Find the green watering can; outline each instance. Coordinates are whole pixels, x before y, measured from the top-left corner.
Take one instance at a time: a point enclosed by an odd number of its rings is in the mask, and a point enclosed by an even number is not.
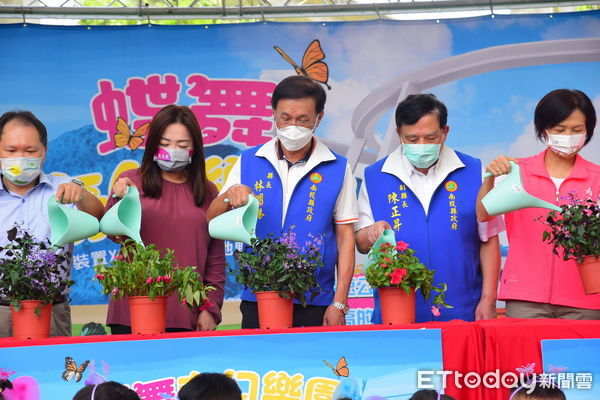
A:
[[[259,203],[257,199],[249,194],[247,204],[224,213],[216,217],[209,222],[208,228],[210,236],[217,239],[241,242],[251,245],[251,239],[256,237],[255,233],[258,216]]]
[[[562,209],[556,205],[533,196],[527,193],[523,187],[519,165],[511,160],[511,170],[507,177],[490,191],[482,200],[483,205],[490,216],[494,216],[521,209],[534,207],[539,208],[545,208],[557,211],[562,211]],[[489,172],[484,175],[484,179],[493,175]]]
[[[396,246],[395,232],[391,229],[386,229],[379,237],[373,245],[367,255],[367,259],[366,259],[364,267],[364,272],[370,267],[373,262],[372,252],[376,249],[379,249],[382,244],[387,243],[391,244],[392,246]]]
[[[140,233],[141,223],[141,213],[142,215],[141,203],[138,189],[134,186],[129,186],[124,197],[108,210],[100,222],[100,231],[108,235],[119,236],[126,236],[143,245]]]
[[[82,211],[61,204],[56,201],[53,195],[48,201],[48,214],[51,232],[50,241],[53,246],[61,247],[66,244],[87,238],[96,234],[99,232],[99,223],[96,217]]]

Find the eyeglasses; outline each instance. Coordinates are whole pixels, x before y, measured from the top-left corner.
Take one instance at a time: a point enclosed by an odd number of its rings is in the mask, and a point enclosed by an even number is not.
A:
[[[276,117],[276,118],[280,123],[283,127],[287,127],[293,125],[301,127],[312,128],[314,127],[315,123],[315,122],[307,118],[304,118],[296,119],[285,116],[281,117]]]

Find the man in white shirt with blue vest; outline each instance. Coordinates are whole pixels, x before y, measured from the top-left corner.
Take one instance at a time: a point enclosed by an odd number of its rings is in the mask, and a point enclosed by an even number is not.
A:
[[[475,212],[477,195],[483,177],[480,160],[449,148],[445,143],[449,130],[446,106],[431,94],[418,94],[409,96],[398,105],[395,115],[397,130],[401,143],[390,155],[366,168],[359,198],[359,222],[355,225],[357,245],[360,252],[366,253],[385,229],[394,229],[396,240],[408,243],[422,263],[435,271],[435,283],[447,282],[446,303],[454,307],[441,310],[442,315],[434,320],[462,319],[467,321],[495,318],[500,255],[498,234],[503,228],[501,221],[495,220],[487,224],[478,223]],[[420,294],[416,303],[416,322],[433,321],[431,299],[426,303]],[[376,290],[373,323],[381,323],[381,318]]]
[[[244,151],[232,169],[220,194],[212,203],[207,214],[209,220],[232,208],[246,205],[250,193],[262,194],[261,218],[257,222],[257,237],[264,237],[270,234],[277,236],[293,227],[299,244],[309,239],[309,234],[324,235],[323,268],[318,275],[320,291],[312,300],[307,296],[308,305],[306,309],[295,303],[293,326],[345,325],[345,314],[348,310],[347,299],[355,264],[353,226],[358,220],[356,202],[356,183],[346,159],[327,148],[313,133],[323,117],[326,93],[320,84],[305,76],[291,76],[280,82],[274,90],[271,102],[278,136],[261,146]],[[242,328],[259,328],[256,297],[246,288],[241,296]]]
[[[54,197],[63,204],[69,204],[98,218],[102,217],[104,210],[102,202],[84,188],[82,182],[71,178],[48,175],[41,171],[46,158],[48,141],[46,127],[29,111],[11,111],[3,114],[0,118],[0,162],[1,168],[0,205],[0,247],[8,244],[7,231],[13,228],[15,223],[20,224],[27,232],[41,242],[50,238],[50,227],[47,210],[49,197]],[[70,306],[64,294],[53,302],[50,336],[71,336]],[[0,295],[0,337],[12,336],[11,313],[8,300]],[[70,243],[64,248],[72,254],[74,245]]]

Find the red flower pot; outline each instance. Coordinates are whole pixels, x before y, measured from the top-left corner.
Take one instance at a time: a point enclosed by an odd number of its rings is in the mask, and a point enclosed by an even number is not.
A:
[[[22,307],[16,312],[11,305],[12,315],[12,327],[13,337],[16,339],[34,339],[47,338],[49,337],[50,329],[52,306],[51,304],[41,306],[41,301],[37,300],[29,300],[25,301],[20,301]],[[41,309],[39,316],[35,315],[35,309],[40,305]]]
[[[128,299],[130,314],[131,329],[133,334],[160,334],[165,332],[166,326],[166,316],[167,296],[158,296],[152,301],[149,296],[129,296]]]
[[[600,292],[600,256],[588,256],[584,258],[583,263],[577,263],[578,268],[581,280],[586,294],[594,294]]]
[[[407,294],[402,288],[396,287],[385,287],[381,288],[378,288],[380,300],[382,319],[383,324],[387,325],[406,324],[411,324],[415,322],[415,293],[414,288],[411,288],[411,293]]]
[[[267,291],[263,292],[256,292],[259,320],[259,325],[261,329],[283,329],[292,327],[293,315],[293,299],[282,299],[276,291]]]

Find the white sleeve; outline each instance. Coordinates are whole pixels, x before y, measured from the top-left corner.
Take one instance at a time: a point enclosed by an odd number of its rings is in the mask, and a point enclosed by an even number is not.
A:
[[[221,190],[220,189],[219,195],[224,193],[231,187],[237,184],[241,184],[241,155],[232,167],[229,173],[225,183]]]
[[[336,224],[344,224],[355,223],[358,219],[356,193],[356,180],[351,171],[349,164],[346,165],[344,180],[342,187],[336,201],[333,218]]]
[[[358,211],[359,221],[355,225],[355,232],[363,228],[371,225],[375,222],[373,217],[369,199],[366,187],[366,181],[363,179],[359,195],[358,202]]]

